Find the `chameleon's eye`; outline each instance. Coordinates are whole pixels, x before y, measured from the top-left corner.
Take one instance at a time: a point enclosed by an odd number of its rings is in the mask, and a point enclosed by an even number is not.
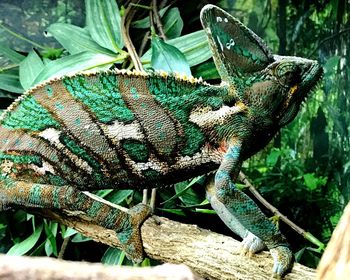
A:
[[[293,63],[283,62],[285,63],[280,63],[275,69],[275,75],[277,78],[281,85],[288,87],[288,86],[292,86],[300,82],[300,75],[301,71],[299,67],[295,64]]]

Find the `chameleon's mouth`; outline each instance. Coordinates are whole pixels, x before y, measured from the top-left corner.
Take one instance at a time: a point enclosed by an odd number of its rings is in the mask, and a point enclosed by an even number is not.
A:
[[[322,77],[323,73],[323,69],[322,68],[317,61],[311,61],[310,63],[310,67],[308,67],[301,77],[302,82],[300,85],[300,89],[298,90],[302,91],[302,93],[306,94],[312,90],[315,87]]]

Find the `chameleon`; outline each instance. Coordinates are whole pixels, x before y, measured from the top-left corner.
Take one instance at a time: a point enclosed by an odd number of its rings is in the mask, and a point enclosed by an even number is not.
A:
[[[92,222],[115,231],[127,256],[136,262],[140,262],[144,257],[139,227],[152,211],[151,207],[141,203],[125,211],[111,206],[94,199],[89,195],[90,191],[102,189],[138,189],[162,187],[197,176],[211,173],[206,184],[207,199],[226,225],[243,239],[243,251],[251,255],[267,246],[274,259],[273,275],[280,278],[292,268],[293,254],[285,237],[250,198],[237,188],[235,184],[242,162],[264,148],[279,130],[294,119],[305,99],[322,77],[322,69],[317,61],[296,57],[274,55],[263,40],[237,19],[216,6],[206,5],[202,10],[200,16],[216,66],[222,81],[217,85],[210,84],[202,80],[175,73],[114,70],[72,74],[42,82],[21,95],[0,117],[0,210],[5,210],[13,207],[79,211],[90,217]]]

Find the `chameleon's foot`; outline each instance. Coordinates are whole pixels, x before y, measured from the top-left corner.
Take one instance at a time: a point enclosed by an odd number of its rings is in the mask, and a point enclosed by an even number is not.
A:
[[[124,224],[123,229],[117,232],[117,236],[122,245],[128,259],[132,260],[134,263],[138,263],[142,262],[144,258],[144,254],[140,232],[140,228],[143,222],[151,215],[152,211],[151,207],[147,205],[143,204],[139,204],[129,209],[127,218],[123,222]]]
[[[279,246],[277,247],[269,250],[274,260],[273,272],[272,277],[274,279],[282,279],[282,278],[286,273],[290,272],[293,266],[294,261],[294,257],[292,252],[288,247],[284,246]]]
[[[263,250],[266,246],[261,239],[256,236],[250,232],[249,232],[246,237],[242,240],[241,245],[241,255],[245,255],[249,257],[251,257],[256,253]]]

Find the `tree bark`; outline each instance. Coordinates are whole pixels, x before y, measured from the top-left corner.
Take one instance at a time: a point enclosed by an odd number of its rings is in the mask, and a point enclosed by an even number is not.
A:
[[[151,258],[159,261],[187,265],[200,276],[206,279],[221,279],[219,280],[232,279],[259,280],[270,279],[273,264],[273,260],[268,252],[263,252],[258,254],[251,258],[240,255],[240,243],[232,238],[206,230],[199,228],[195,225],[190,225],[184,224],[160,217],[152,216],[145,221],[141,228],[141,234],[145,252]],[[59,222],[75,229],[84,235],[91,238],[95,241],[103,243],[113,247],[121,247],[114,232],[93,224],[80,213],[69,213],[71,212],[58,213],[51,211],[44,211],[41,215]],[[298,264],[295,264],[292,272],[284,278],[288,280],[310,280],[315,278],[315,270]]]

